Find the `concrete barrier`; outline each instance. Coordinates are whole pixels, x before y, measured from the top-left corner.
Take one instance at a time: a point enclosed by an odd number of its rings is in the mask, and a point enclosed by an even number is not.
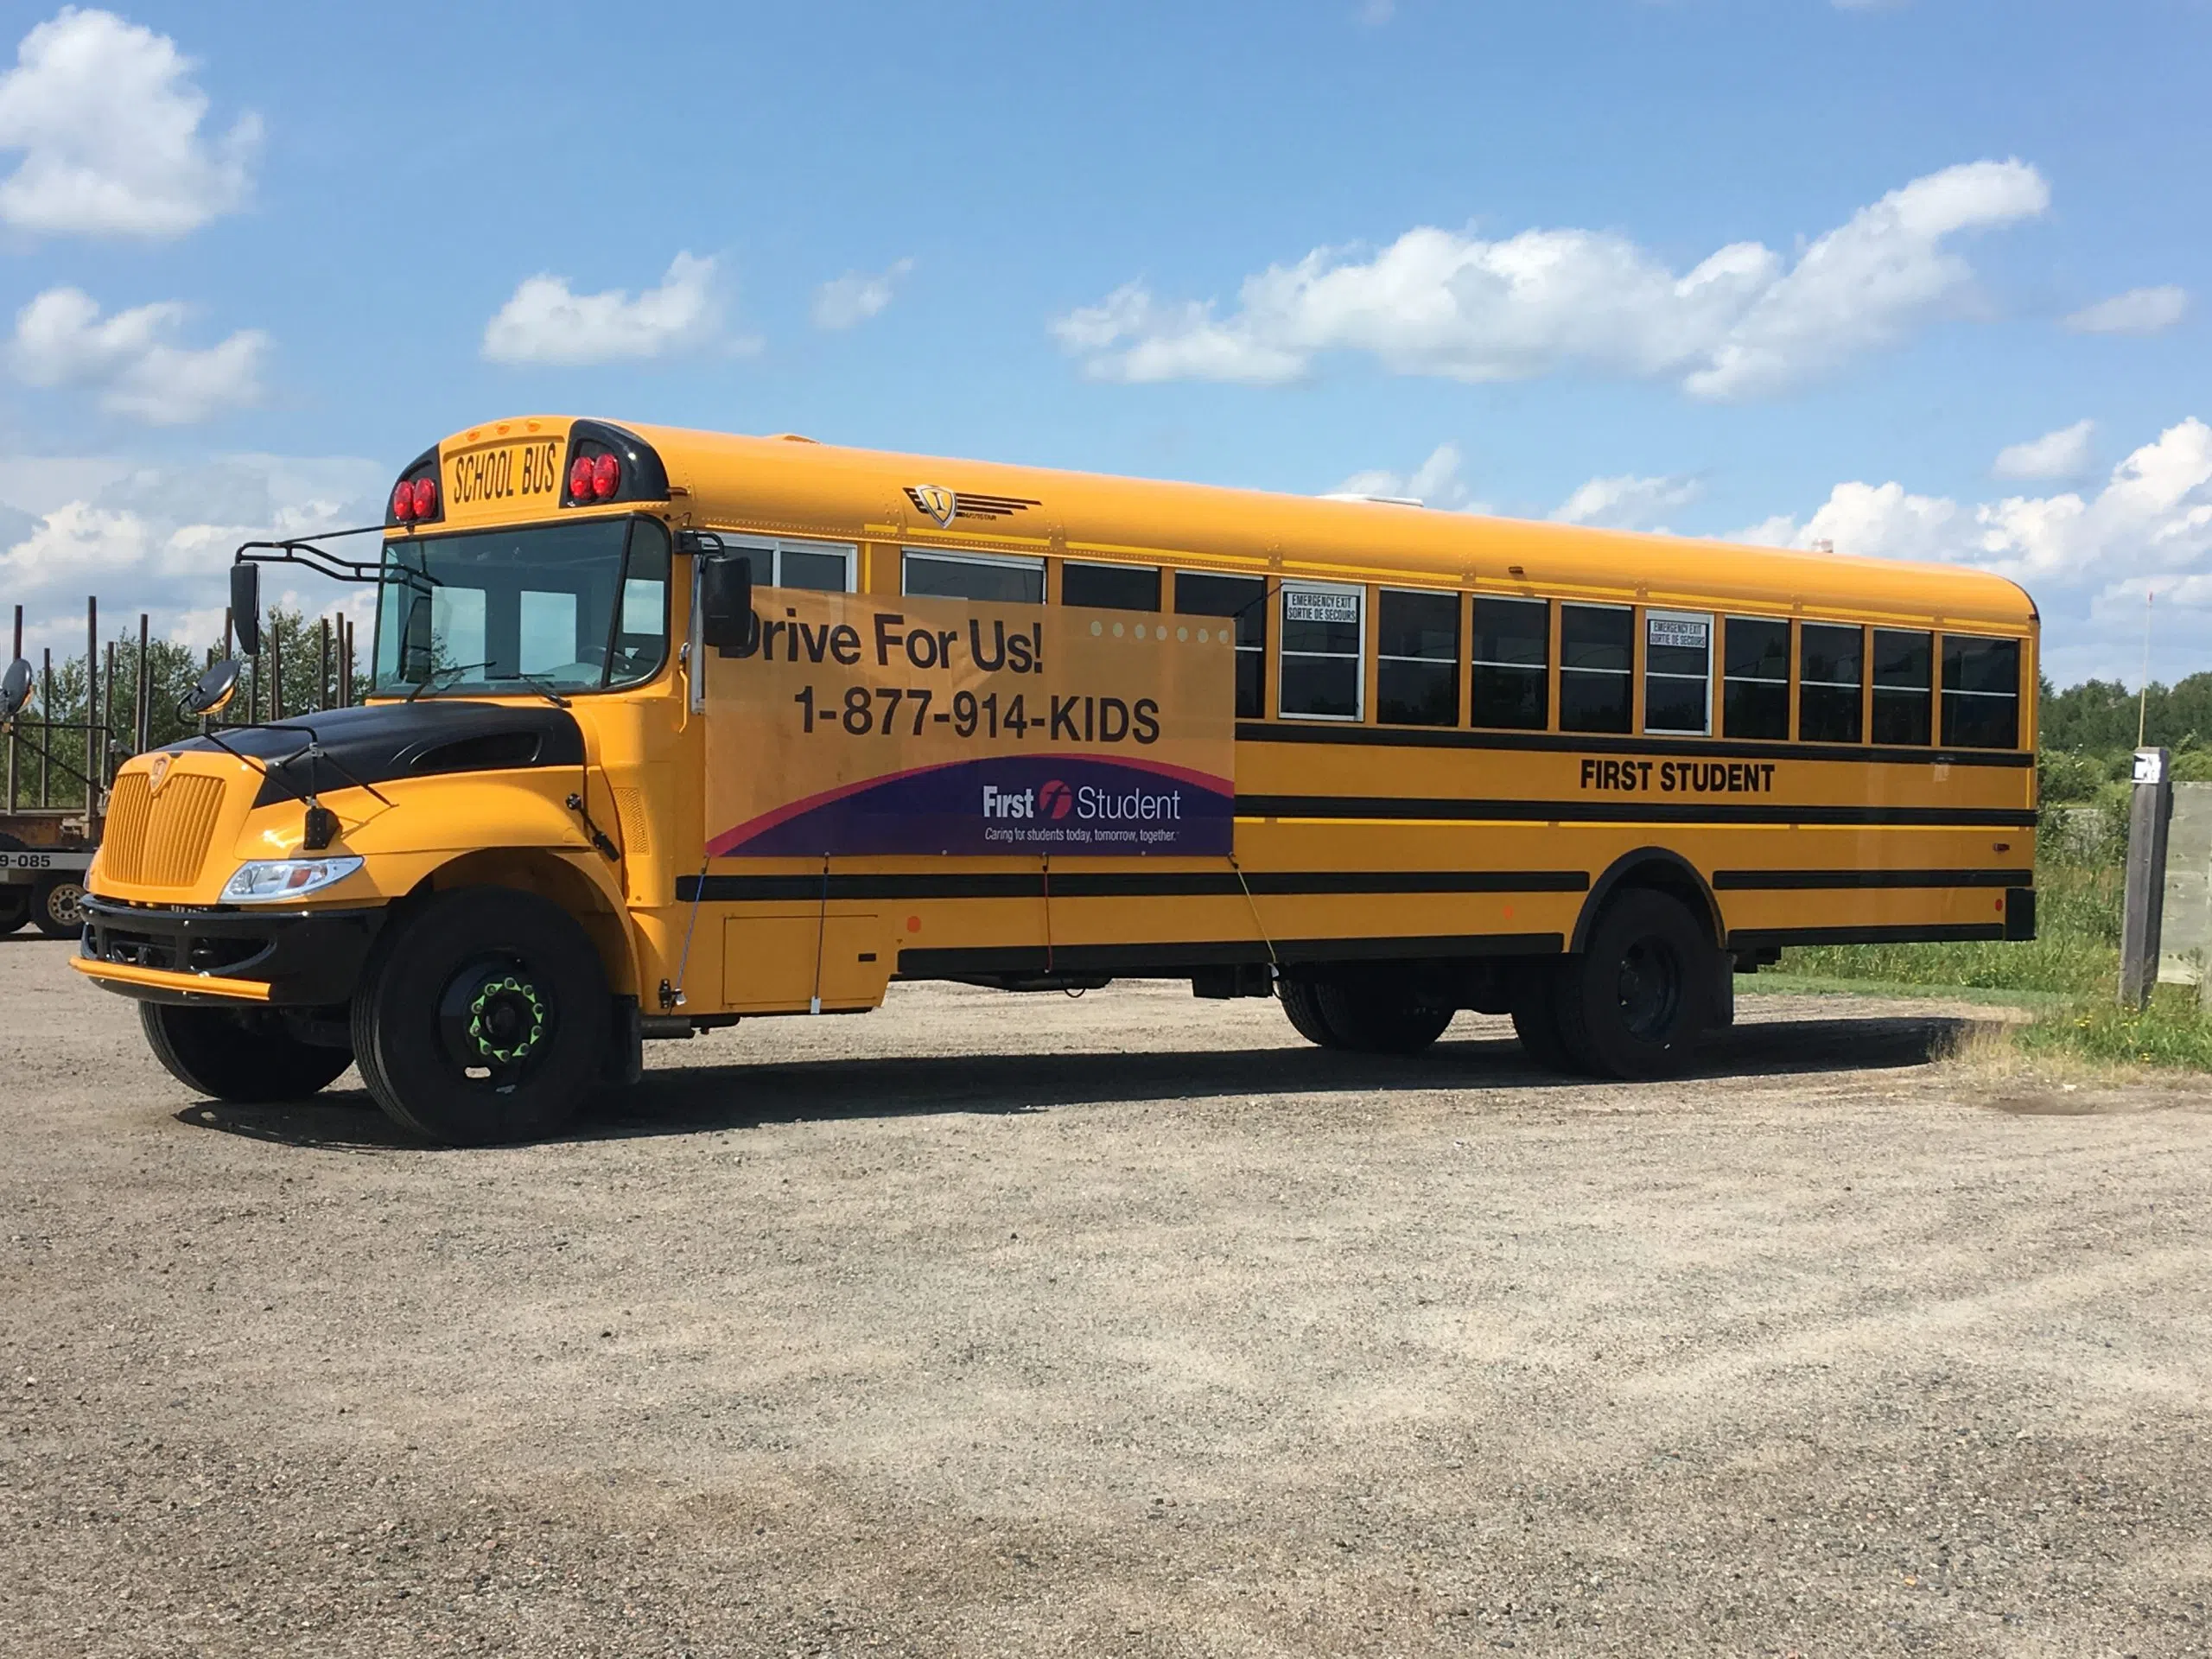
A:
[[[2212,784],[2185,783],[2174,785],[2174,805],[2169,831],[2159,975],[2161,982],[2196,983],[2208,1007],[2212,1008]]]

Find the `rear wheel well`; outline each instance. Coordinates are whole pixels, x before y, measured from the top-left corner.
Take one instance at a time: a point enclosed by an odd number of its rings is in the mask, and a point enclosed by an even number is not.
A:
[[[1718,906],[1704,877],[1680,855],[1661,848],[1643,848],[1615,860],[1595,882],[1583,907],[1567,949],[1574,952],[1583,951],[1605,909],[1616,896],[1628,891],[1649,891],[1665,894],[1683,906],[1711,944],[1719,949],[1725,937]]]

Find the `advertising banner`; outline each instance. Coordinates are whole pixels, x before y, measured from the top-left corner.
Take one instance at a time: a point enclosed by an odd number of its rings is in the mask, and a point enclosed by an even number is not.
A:
[[[1224,855],[1233,849],[1234,624],[1221,619],[761,588],[755,590],[756,642],[742,655],[705,655],[708,843],[711,856],[810,857],[890,855]]]

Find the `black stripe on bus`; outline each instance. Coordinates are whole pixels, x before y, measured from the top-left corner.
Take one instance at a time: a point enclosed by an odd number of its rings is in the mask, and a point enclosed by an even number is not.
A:
[[[1724,804],[1713,802],[1662,803],[1642,798],[1604,800],[1495,800],[1383,797],[1263,796],[1238,794],[1235,810],[1240,818],[1396,819],[1476,820],[1551,823],[1656,823],[1719,825],[1765,824],[1976,828],[2032,828],[2038,819],[2032,810],[1935,807]]]
[[[2012,888],[2032,880],[2031,872],[2023,868],[1992,869],[1867,870],[1725,870],[1714,872],[1711,885],[1717,890],[1793,891],[1846,889]]]
[[[1235,734],[1241,741],[1325,744],[1395,747],[1484,749],[1595,753],[1646,753],[1767,760],[1800,760],[1886,764],[1944,764],[1974,767],[2026,768],[2036,764],[2033,753],[2017,750],[1967,750],[1865,745],[1768,742],[1709,739],[1431,728],[1419,728],[1240,721]]]
[[[1255,895],[1580,893],[1588,891],[1592,879],[1586,871],[1392,871],[1249,872],[1221,871],[1088,871],[1051,874],[1048,889],[1055,899],[1237,896],[1248,889]],[[934,874],[831,874],[826,893],[831,899],[1039,899],[1046,888],[1045,872],[1033,870]],[[824,896],[824,879],[817,874],[683,876],[675,884],[677,902],[818,901]]]
[[[1256,939],[1135,944],[1057,945],[1049,950],[1043,945],[900,950],[896,970],[901,978],[942,978],[1052,969],[1062,972],[1172,976],[1194,968],[1268,963],[1271,959],[1268,943]],[[1273,944],[1273,960],[1287,963],[1417,960],[1507,956],[1556,955],[1564,949],[1565,938],[1558,932],[1321,939],[1277,939]]]
[[[1766,947],[2002,941],[2006,934],[2002,923],[1916,925],[1888,925],[1734,930],[1728,934],[1726,949],[1733,950]]]

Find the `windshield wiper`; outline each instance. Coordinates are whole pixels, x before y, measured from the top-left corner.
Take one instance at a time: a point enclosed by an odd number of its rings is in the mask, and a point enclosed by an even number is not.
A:
[[[432,669],[427,676],[415,685],[404,701],[410,702],[425,693],[437,688],[443,677],[457,677],[477,670],[488,669],[493,665],[489,661],[463,664],[451,664]]]
[[[570,699],[562,695],[553,688],[550,682],[540,677],[522,673],[494,677],[491,683],[498,686],[511,681],[518,682],[528,686],[555,706],[564,709],[571,706]]]

